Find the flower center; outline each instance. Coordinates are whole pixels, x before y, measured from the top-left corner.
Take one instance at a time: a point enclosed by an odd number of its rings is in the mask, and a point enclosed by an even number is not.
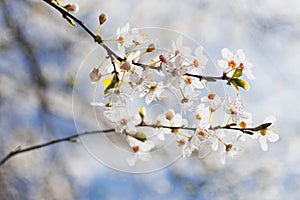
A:
[[[246,128],[246,122],[242,121],[239,123],[239,126],[242,128]]]
[[[200,130],[197,134],[202,137],[205,138],[208,136],[208,130],[204,129]]]
[[[126,125],[127,124],[127,120],[125,119],[121,119],[120,124],[122,125]]]
[[[202,118],[203,117],[199,114],[196,114],[196,119],[200,121]]]
[[[190,77],[186,77],[184,81],[186,85],[188,85],[192,84],[192,78]]]
[[[232,68],[235,68],[236,66],[236,64],[234,60],[230,60],[228,63],[228,66]]]
[[[208,96],[209,101],[210,100],[214,100],[214,99],[216,95],[215,93],[209,93]]]
[[[181,140],[177,140],[177,143],[178,147],[181,147],[185,145],[186,141],[183,139],[179,139]]]
[[[260,130],[260,134],[263,136],[265,136],[267,132],[267,129],[263,129],[265,130]]]
[[[179,133],[179,129],[178,128],[174,128],[173,130],[172,128],[172,131],[174,134],[178,134]]]
[[[193,65],[196,69],[199,65],[199,63],[197,59],[194,59],[193,61]]]
[[[139,151],[139,146],[136,146],[132,147],[132,148],[135,154],[136,153]]]
[[[122,45],[123,45],[125,40],[124,39],[121,35],[118,39],[118,42]]]
[[[232,148],[233,145],[231,144],[227,144],[226,147],[226,152],[229,152]]]
[[[155,85],[151,85],[149,89],[150,92],[155,92],[157,88],[157,86]]]

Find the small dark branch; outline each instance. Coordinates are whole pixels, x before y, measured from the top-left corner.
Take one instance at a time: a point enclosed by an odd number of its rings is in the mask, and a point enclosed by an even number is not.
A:
[[[246,128],[233,127],[231,126],[236,126],[236,124],[229,125],[231,124],[224,126],[218,126],[210,128],[212,130],[223,129],[234,130],[241,131],[243,133],[250,134],[248,135],[253,135],[254,133],[255,132],[267,129],[268,127],[272,125],[272,123],[266,123],[259,125],[255,127],[251,128],[250,127]]]
[[[122,62],[126,60],[126,59],[120,57],[116,54],[108,47],[103,43],[99,44],[106,50],[108,54],[109,54],[115,58],[120,62]]]
[[[144,127],[159,128],[167,128],[172,130],[176,129],[189,130],[196,131],[196,128],[186,127],[182,126],[178,127],[177,125],[177,127],[167,126],[162,125],[148,124],[142,123],[137,126],[139,127]]]
[[[112,129],[107,129],[109,130],[102,130],[88,131],[81,133],[72,135],[64,138],[58,139],[53,140],[45,143],[36,145],[22,149],[23,148],[19,147],[15,150],[14,150],[9,153],[3,158],[0,161],[0,166],[2,166],[7,161],[11,158],[18,154],[24,153],[30,151],[48,146],[58,143],[67,141],[72,142],[73,140],[82,136],[95,134],[102,133],[114,132],[116,130]]]
[[[102,39],[101,36],[94,34],[92,30],[85,25],[83,21],[80,20],[76,17],[67,11],[62,7],[61,6],[54,3],[50,0],[42,0],[54,8],[62,14],[63,18],[65,18],[69,23],[71,19],[72,20],[73,20],[87,32],[94,40],[94,42],[98,43],[100,45],[104,48],[110,58],[114,69],[113,73],[116,75],[117,80],[118,82],[118,79],[116,67],[114,61],[114,59],[116,59],[120,62],[125,61],[125,59],[120,57],[107,46],[104,44]]]
[[[158,71],[162,69],[162,67],[161,66],[157,67],[149,65],[136,62],[132,61],[132,64],[136,66],[142,67],[144,69],[148,68],[151,69],[158,70]]]
[[[96,40],[96,36],[83,22],[70,13],[66,11],[66,10],[55,3],[51,3],[53,2],[50,0],[42,0],[57,10],[62,14],[63,18],[68,18],[73,20],[85,30],[94,40]]]
[[[227,74],[222,74],[224,75],[217,77],[219,76],[206,76],[193,74],[187,73],[186,73],[183,75],[197,78],[201,81],[201,80],[205,80],[209,82],[215,82],[217,80],[226,80],[226,82],[229,78],[225,75]]]

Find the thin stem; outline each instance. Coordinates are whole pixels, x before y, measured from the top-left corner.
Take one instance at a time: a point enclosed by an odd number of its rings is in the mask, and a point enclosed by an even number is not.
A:
[[[73,20],[85,30],[94,40],[96,40],[96,36],[83,22],[70,13],[66,11],[66,10],[55,3],[51,3],[54,1],[50,0],[42,0],[54,8],[62,14],[63,18],[69,18]]]
[[[159,128],[167,128],[172,130],[177,129],[189,130],[196,131],[196,128],[195,128],[180,126],[175,127],[171,126],[158,125],[152,124],[146,124],[142,123],[136,126],[140,127],[144,127]]]
[[[209,76],[199,75],[188,73],[183,74],[186,76],[189,76],[197,78],[201,81],[201,80],[205,80],[209,82],[215,82],[217,80],[223,80],[228,81],[229,79],[226,74],[224,74],[221,76]]]
[[[95,134],[104,133],[115,132],[115,130],[113,129],[108,129],[106,130],[100,130],[88,131],[62,138],[53,140],[48,142],[31,146],[23,149],[20,147],[14,150],[9,153],[3,158],[0,161],[0,167],[4,164],[10,159],[15,156],[19,154],[31,151],[53,145],[59,143],[67,141],[72,142],[73,140],[82,136],[92,135]],[[240,131],[243,133],[250,134],[251,136],[251,131],[256,131],[264,129],[270,126],[272,124],[270,123],[265,123],[253,128],[242,128],[227,126],[218,126],[208,128],[211,130],[226,129]],[[140,123],[142,124],[137,125],[137,127],[141,127],[162,128],[167,128],[173,130],[178,129],[196,131],[197,128],[188,127],[180,126],[175,127],[169,126],[150,124]]]
[[[104,133],[113,132],[116,130],[112,129],[107,129],[109,130],[102,130],[88,131],[81,133],[72,135],[64,138],[58,139],[53,140],[48,142],[36,145],[22,149],[23,148],[19,147],[16,149],[7,154],[5,157],[0,160],[0,167],[10,159],[15,156],[19,154],[31,151],[48,146],[58,143],[64,142],[67,141],[71,142],[75,139],[80,137],[81,136],[91,135],[93,134]]]

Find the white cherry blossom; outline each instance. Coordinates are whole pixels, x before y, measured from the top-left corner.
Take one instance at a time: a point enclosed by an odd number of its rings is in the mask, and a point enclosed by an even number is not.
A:
[[[152,157],[150,153],[151,149],[153,149],[155,146],[153,142],[147,140],[143,142],[127,134],[126,139],[128,143],[132,149],[133,150],[133,154],[127,158],[127,163],[128,161],[129,166],[134,166],[138,159],[144,161],[150,161]]]
[[[218,61],[218,65],[222,68],[226,70],[236,69],[238,68],[242,70],[249,80],[251,80],[255,79],[255,77],[252,72],[252,69],[253,65],[245,55],[243,50],[239,49],[235,55],[228,49],[227,48],[223,48],[222,51],[222,57],[224,58]],[[234,71],[231,71],[233,72],[227,75],[231,76]]]
[[[263,123],[271,123],[273,124],[266,129],[262,130],[259,132],[260,134],[259,140],[261,148],[263,151],[267,151],[268,149],[268,141],[270,142],[274,142],[278,141],[279,137],[279,135],[275,133],[274,128],[274,123],[276,122],[276,118],[273,116],[268,116],[264,121]]]
[[[230,115],[233,122],[238,123],[242,121],[247,119],[247,121],[248,123],[252,121],[251,117],[251,113],[249,113],[245,111],[245,107],[242,101],[239,97],[233,100],[232,101],[229,95],[226,95],[226,97],[224,103],[224,109],[226,113]]]

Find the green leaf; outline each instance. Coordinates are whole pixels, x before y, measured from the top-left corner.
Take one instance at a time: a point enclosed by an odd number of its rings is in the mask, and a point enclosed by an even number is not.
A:
[[[246,91],[249,90],[249,87],[246,81],[243,80],[238,78],[233,78],[229,79],[229,82],[232,87],[233,85],[233,87],[237,94],[239,90],[238,91],[238,87],[240,87],[246,90]]]
[[[251,131],[258,131],[263,130],[267,128],[273,124],[271,123],[265,123],[263,124],[262,124],[256,127],[252,128],[251,127]]]
[[[138,140],[142,141],[143,142],[147,140],[147,136],[142,132],[136,132],[136,134],[131,136],[135,138]]]
[[[249,86],[248,86],[247,82],[241,79],[237,79],[239,78],[235,79],[236,84],[240,87],[246,90],[247,92],[249,90]]]
[[[238,88],[238,86],[235,81],[237,79],[230,79],[229,82],[230,84],[234,89],[237,94],[239,89]]]
[[[115,87],[118,82],[116,76],[117,75],[113,75],[113,77],[103,81],[103,83],[106,87],[107,86],[105,90],[104,89],[104,94],[107,94],[109,90],[110,89],[115,88]]]
[[[242,76],[243,72],[243,70],[238,68],[237,68],[232,76],[233,79],[237,78],[241,76]]]

